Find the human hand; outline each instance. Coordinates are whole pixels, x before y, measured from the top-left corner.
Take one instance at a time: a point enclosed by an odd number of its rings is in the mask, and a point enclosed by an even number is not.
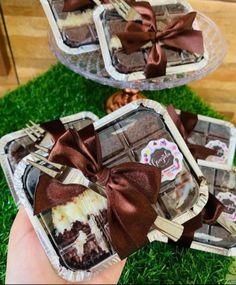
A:
[[[43,249],[33,228],[25,210],[21,207],[16,217],[12,226],[9,239],[6,276],[6,284],[71,284],[59,277],[52,267]],[[124,260],[112,266],[111,266],[90,280],[89,280],[89,284],[116,284],[118,281],[126,261]],[[85,280],[84,284],[88,283]],[[82,282],[78,284],[83,284]]]

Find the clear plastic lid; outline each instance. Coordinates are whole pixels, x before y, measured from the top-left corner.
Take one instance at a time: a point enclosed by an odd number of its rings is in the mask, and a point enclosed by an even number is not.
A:
[[[217,150],[217,156],[220,157],[227,155],[225,152],[226,147],[228,149],[229,147],[231,135],[231,128],[227,126],[220,124],[215,123],[206,121],[198,120],[198,122],[190,136],[189,141],[189,142],[200,145],[207,146],[209,147]]]
[[[125,162],[133,161],[142,162],[145,155],[145,150],[152,153],[150,156],[149,164],[160,167],[166,170],[171,169],[166,175],[162,176],[162,181],[158,203],[157,207],[165,218],[173,219],[181,215],[195,204],[199,194],[199,185],[187,162],[184,157],[174,156],[170,148],[174,146],[178,147],[170,131],[166,125],[161,115],[152,110],[139,106],[138,110],[132,111],[98,130],[99,136],[101,142],[103,161],[104,165],[110,167]],[[165,146],[155,149],[146,148],[152,142],[160,142],[164,139]],[[163,158],[162,162],[160,158]],[[178,169],[178,163],[180,164]]]
[[[59,256],[61,264],[72,271],[83,270],[88,270],[114,253],[109,236],[109,231],[107,217],[107,203],[105,198],[88,188],[87,190],[64,205],[60,205],[53,208],[38,215],[39,220],[47,234],[49,239],[54,247]],[[22,184],[28,200],[33,207],[34,195],[40,175],[40,171],[31,165],[27,165],[22,176]]]
[[[29,137],[26,133],[24,135],[18,138],[14,138],[5,145],[4,150],[4,151],[8,158],[10,167],[11,166],[13,173],[15,169],[20,160],[31,152],[38,150],[35,148],[35,144]],[[93,120],[89,118],[81,118],[74,121],[67,123],[63,126],[67,129],[71,127],[75,128],[78,130],[88,125],[93,122]]]
[[[125,30],[126,23],[116,12],[112,7],[107,7],[101,12],[100,17],[94,16],[98,32],[100,44],[107,71],[114,78],[120,80],[127,80],[144,79],[144,69],[147,63],[147,59],[152,45],[151,42],[145,45],[140,49],[128,55],[122,48],[121,43],[116,34]],[[187,52],[187,51],[169,47],[165,45],[161,45],[167,57],[167,74],[181,73],[189,70],[193,70],[201,68],[203,64],[207,64],[205,60],[203,60],[206,55]],[[156,15],[157,31],[162,32],[168,24],[176,18],[184,15],[192,10],[189,5],[182,1],[170,1],[165,4],[161,4],[153,0],[152,4]],[[127,74],[127,76],[122,75],[120,74]],[[110,57],[109,61],[106,57]]]
[[[199,197],[204,194],[201,188],[200,182],[194,168],[189,163],[190,159],[184,156],[179,147],[180,142],[175,141],[176,136],[161,114],[149,107],[145,107],[141,104],[136,106],[134,102],[134,106],[130,104],[100,120],[95,124],[95,128],[99,135],[102,151],[103,164],[108,167],[114,166],[123,162],[133,161],[145,163],[148,152],[150,159],[148,163],[162,168],[162,180],[159,198],[155,208],[158,215],[172,220],[176,220],[191,209],[199,202]],[[84,192],[63,205],[57,206],[38,215],[40,221],[50,241],[58,255],[61,265],[70,270],[74,271],[83,270],[87,272],[95,272],[100,265],[102,269],[109,265],[110,259],[116,256],[109,233],[109,228],[107,218],[107,200],[92,190],[96,186],[92,183],[85,184],[84,175],[76,173],[76,181],[71,178],[70,183],[80,183],[90,187]],[[34,193],[41,173],[26,162],[23,170],[17,179],[22,181],[18,188],[26,193],[28,202],[33,206]],[[156,102],[146,100],[148,104],[161,108]],[[191,213],[184,221],[189,220],[194,216],[194,212]],[[204,207],[204,203],[198,206]],[[122,111],[122,115],[117,114]]]
[[[17,206],[19,202],[19,198],[14,188],[13,177],[16,168],[21,160],[31,152],[36,151],[35,145],[33,142],[25,132],[26,131],[22,130],[7,135],[0,139],[0,161],[8,183],[13,197]],[[61,119],[66,129],[72,127],[78,130],[84,127],[98,119],[93,113],[87,112],[80,112],[80,113],[70,116]],[[44,137],[44,141],[43,146],[50,147],[53,142],[51,141],[49,133],[47,136],[47,145]],[[40,144],[42,143],[38,142]]]
[[[87,9],[71,11],[72,12],[64,12],[63,10],[64,4],[64,0],[46,0],[43,2],[48,1],[49,9],[51,9],[52,14],[53,18],[50,18],[50,22],[54,20],[57,27],[61,35],[62,40],[64,44],[71,48],[77,48],[83,46],[94,44],[98,44],[98,40],[96,31],[92,16],[94,6],[92,0],[90,5]]]

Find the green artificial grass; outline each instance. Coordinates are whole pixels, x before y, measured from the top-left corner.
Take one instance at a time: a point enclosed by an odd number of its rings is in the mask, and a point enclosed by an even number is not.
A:
[[[76,74],[69,70],[61,64],[57,64],[47,72],[41,76],[9,93],[0,100],[0,137],[10,132],[23,128],[30,119],[37,122],[42,122],[72,114],[85,110],[93,112],[100,117],[105,116],[104,103],[107,97],[113,93],[115,89],[107,86],[103,86],[88,80]],[[134,283],[141,284],[224,284],[227,271],[232,259],[228,257],[196,251],[188,249],[179,248],[175,246],[154,242],[130,256],[127,263],[120,280],[121,284]],[[171,103],[176,107],[184,110],[219,118],[220,116],[197,96],[189,87],[181,87],[159,91],[142,92],[149,98],[165,104]],[[0,220],[1,229],[0,234],[0,283],[4,283],[4,279],[6,266],[7,245],[10,228],[16,213],[16,209],[4,177],[2,170],[0,172],[0,203],[1,207]]]

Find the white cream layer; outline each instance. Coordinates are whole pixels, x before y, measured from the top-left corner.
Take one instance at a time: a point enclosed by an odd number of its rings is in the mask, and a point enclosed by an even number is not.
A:
[[[74,197],[72,201],[68,202],[64,205],[57,206],[52,209],[52,220],[55,228],[57,232],[62,234],[66,230],[70,231],[74,222],[79,221],[83,223],[88,223],[88,216],[93,214],[98,216],[100,211],[107,208],[107,200],[103,197],[92,190],[88,189],[76,197]]]
[[[58,26],[60,29],[68,27],[74,27],[78,26],[78,27],[83,25],[92,24],[93,22],[93,10],[91,9],[89,9],[79,14],[69,13],[66,19],[59,19],[57,20]]]

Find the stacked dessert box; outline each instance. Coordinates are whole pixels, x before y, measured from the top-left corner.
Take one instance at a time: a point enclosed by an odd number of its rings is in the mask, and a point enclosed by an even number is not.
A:
[[[122,47],[121,42],[117,36],[120,33],[125,31],[127,24],[127,20],[121,17],[114,8],[108,1],[104,0],[98,5],[98,1],[83,1],[80,5],[80,1],[62,0],[40,0],[46,14],[58,47],[64,52],[73,55],[77,55],[101,49],[102,54],[106,70],[111,77],[117,80],[128,81],[146,79],[145,68],[148,62],[148,55],[152,46],[151,41],[139,49],[131,53],[127,54]],[[197,52],[193,52],[164,44],[160,42],[161,48],[167,59],[167,63],[166,74],[181,74],[192,71],[201,70],[207,64],[208,58],[208,51],[205,49]],[[159,1],[153,0],[149,0],[156,18],[156,26],[157,32],[163,32],[175,21],[193,11],[192,7],[187,2],[180,0],[163,0]],[[196,18],[191,28],[199,30]],[[126,1],[132,6],[134,1]]]
[[[235,127],[227,122],[198,115],[198,121],[190,137],[196,144],[205,145],[211,140],[218,142],[218,146],[211,146],[218,150],[214,160],[212,155],[203,160],[199,160],[200,168],[191,154],[186,144],[164,106],[151,100],[137,100],[98,120],[94,114],[86,112],[60,119],[65,126],[65,130],[72,128],[80,133],[80,129],[85,130],[87,125],[93,123],[96,132],[101,146],[101,158],[103,166],[110,169],[131,162],[139,162],[145,165],[151,165],[160,169],[162,174],[159,195],[154,207],[158,217],[176,224],[181,225],[197,217],[206,205],[210,191],[225,206],[224,211],[214,224],[205,224],[195,231],[190,248],[226,255],[236,256],[235,218],[236,214],[235,207],[236,173],[232,165],[236,142],[236,136]],[[36,191],[43,172],[31,164],[30,160],[38,161],[30,151],[35,149],[35,144],[41,142],[32,143],[24,130],[4,136],[1,140],[1,163],[14,198],[17,204],[22,204],[26,210],[45,251],[54,268],[60,276],[71,281],[76,281],[89,279],[108,266],[120,260],[119,254],[116,250],[110,235],[107,208],[107,199],[97,190],[104,187],[95,183],[81,171],[69,168],[70,175],[62,182],[66,184],[75,183],[83,184],[86,189],[83,193],[74,196],[68,201],[54,206],[35,215]],[[156,241],[167,242],[169,236],[164,234],[162,229],[157,229],[154,224],[149,230],[147,237],[150,242]],[[52,139],[40,146],[50,149],[55,147],[55,141]],[[220,142],[224,142],[227,147],[231,146],[231,151],[220,150]],[[38,150],[38,154],[47,157],[48,153]],[[200,134],[204,139],[196,140],[196,134]],[[47,162],[40,161],[40,166],[48,166]],[[24,148],[30,145],[30,149],[26,152]],[[8,147],[15,144],[17,148]],[[136,183],[141,183],[138,178]]]

